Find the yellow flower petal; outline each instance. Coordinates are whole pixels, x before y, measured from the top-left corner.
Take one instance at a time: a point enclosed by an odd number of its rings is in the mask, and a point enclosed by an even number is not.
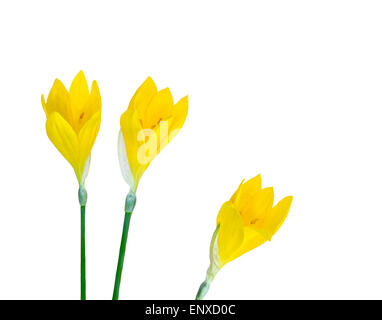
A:
[[[173,138],[182,127],[186,119],[188,112],[188,96],[186,96],[181,99],[174,105],[173,112],[171,119],[169,119],[169,141]]]
[[[48,117],[46,106],[45,98],[43,94],[41,96],[41,101],[44,111]]]
[[[118,140],[118,155],[121,172],[124,179],[133,191],[135,192],[137,186],[135,182],[131,171],[129,162],[127,156],[126,146],[123,135],[122,131],[120,129]]]
[[[261,189],[261,177],[259,175],[244,183],[242,182],[230,200],[223,205],[217,217],[218,233],[218,250],[221,263],[221,267],[225,264],[254,249],[270,239],[280,227],[284,221],[288,213],[292,201],[292,197],[287,197],[283,199],[273,208],[274,194],[273,187]],[[211,265],[215,262],[211,259]]]
[[[258,175],[251,179],[245,182],[243,186],[243,190],[245,191],[245,193],[251,194],[250,193],[254,194],[261,189],[261,176],[259,173]]]
[[[154,82],[151,77],[148,77],[145,81],[138,89],[132,99],[130,103],[129,108],[131,107],[135,109],[138,115],[139,119],[143,119],[145,115],[147,109],[152,99],[157,93],[157,88]]]
[[[84,72],[80,71],[73,80],[69,91],[69,95],[71,103],[71,107],[73,116],[73,121],[72,125],[74,129],[78,134],[82,127],[90,118],[91,118],[93,114],[90,102],[90,98],[88,84],[85,77]]]
[[[245,180],[246,179],[243,179],[240,184],[238,188],[232,196],[230,200],[230,201],[236,205],[237,205],[237,200],[238,196],[241,191],[242,186]]]
[[[46,128],[47,134],[49,138],[55,146],[65,158],[72,166],[77,174],[78,172],[79,142],[76,134],[68,122],[58,112],[54,112],[49,114],[46,124]]]
[[[90,96],[88,85],[85,76],[81,70],[74,79],[68,92],[62,82],[56,79],[53,85],[46,103],[43,94],[40,98],[45,112],[47,116],[47,121],[46,126],[48,135],[50,139],[56,147],[74,168],[78,181],[81,185],[84,183],[90,163],[90,154],[100,127],[101,115],[101,99],[97,83],[94,81],[92,85],[92,90]]]
[[[243,223],[240,214],[232,203],[228,201],[229,202],[224,203],[219,212],[217,219],[217,225],[220,225],[218,236],[218,246],[220,262],[222,266],[228,262],[231,261],[231,257],[238,248],[239,248],[243,241],[244,237]]]
[[[274,192],[272,186],[261,190],[256,193],[252,198],[248,199],[248,203],[247,206],[243,206],[241,213],[245,225],[251,224],[255,224],[264,218],[272,207],[274,199]]]
[[[141,119],[144,128],[153,128],[162,120],[166,120],[172,115],[173,107],[173,99],[170,90],[167,88],[160,91],[155,95],[153,97],[150,103],[145,112],[145,115],[143,119]]]
[[[137,113],[133,108],[129,107],[127,111],[123,113],[120,120],[120,124],[125,144],[125,148],[127,153],[127,157],[130,167],[131,174],[136,188],[140,179],[140,178],[143,173],[144,169],[142,165],[138,160],[138,149],[142,146],[143,142],[138,141],[138,134],[142,129]],[[125,168],[121,168],[122,170]]]
[[[135,190],[142,175],[156,155],[163,149],[175,134],[170,131],[170,123],[175,128],[180,128],[183,124],[187,114],[188,104],[187,98],[182,99],[175,108],[170,90],[167,88],[158,92],[155,84],[151,78],[149,77],[136,92],[130,103],[128,108],[125,113],[121,115],[121,128],[123,139],[119,139],[124,141],[129,165],[129,170],[126,169],[125,160],[123,153],[120,157],[121,168],[124,176],[129,185],[134,182],[133,190]],[[120,147],[121,153],[123,148]]]
[[[100,111],[93,115],[91,119],[86,122],[82,128],[79,134],[79,147],[80,145],[79,161],[80,169],[82,170],[86,162],[89,157],[96,138],[99,131],[101,120],[101,113]]]
[[[77,115],[77,122],[75,128],[75,129],[78,134],[86,122],[89,121],[96,113],[101,112],[101,99],[98,87],[96,81],[93,81],[92,86],[91,93],[88,97],[84,106],[83,107],[82,111],[78,114]]]
[[[249,180],[244,183],[242,182],[238,189],[235,193],[231,198],[231,201],[235,204],[239,211],[239,212],[243,212],[245,209],[254,198],[257,193],[261,190],[261,177],[262,176],[258,175],[253,178]]]
[[[73,80],[69,90],[69,94],[71,101],[73,113],[74,112],[77,114],[83,110],[86,103],[87,103],[89,96],[89,89],[87,81],[83,72],[84,71],[80,71]]]
[[[54,83],[48,96],[48,98],[44,108],[47,116],[54,112],[59,113],[69,124],[73,124],[73,118],[71,109],[70,104],[69,94],[65,87],[60,80],[56,79]]]
[[[88,112],[91,116],[100,111],[101,111],[101,98],[99,89],[98,85],[96,81],[93,81],[92,84],[90,96],[88,102],[88,106],[87,108]]]
[[[244,227],[244,239],[241,246],[232,254],[228,262],[233,260],[250,251],[261,245],[268,240],[268,235],[264,231],[251,227]]]
[[[288,196],[284,198],[276,205],[276,206],[272,208],[269,214],[265,219],[264,224],[264,229],[265,227],[268,231],[271,237],[275,234],[284,222],[289,212],[293,198],[292,196]]]

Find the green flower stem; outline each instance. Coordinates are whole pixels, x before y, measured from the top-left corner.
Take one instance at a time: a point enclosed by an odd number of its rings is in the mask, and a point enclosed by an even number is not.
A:
[[[130,191],[126,198],[125,209],[125,214],[123,228],[121,241],[118,261],[115,280],[113,295],[112,300],[118,300],[119,296],[120,285],[121,279],[124,260],[126,248],[126,244],[128,235],[129,228],[131,216],[135,206],[136,197],[134,192]]]
[[[210,283],[207,279],[201,284],[196,296],[195,300],[202,300],[207,293],[210,287],[211,281]]]
[[[118,300],[119,296],[119,293],[121,278],[123,266],[127,240],[130,221],[132,213],[130,212],[125,212],[125,215],[123,229],[120,247],[120,249],[117,267],[115,281],[113,295],[113,300]]]
[[[205,280],[200,286],[196,296],[195,300],[202,300],[208,292],[211,284],[215,276],[218,271],[212,266],[210,266],[207,271],[206,279]]]
[[[220,229],[220,225],[218,225],[214,232],[211,240],[210,249],[210,265],[207,271],[206,277],[205,280],[200,286],[196,296],[195,300],[202,300],[205,296],[209,290],[211,284],[216,275],[220,269],[221,268],[218,253],[217,241],[219,229]]]
[[[84,186],[80,185],[78,192],[78,197],[81,208],[81,300],[86,300],[86,265],[85,244],[85,216],[87,197],[87,192]]]
[[[86,206],[84,205],[82,206],[81,207],[81,300],[86,300],[86,265],[85,246],[85,210]]]

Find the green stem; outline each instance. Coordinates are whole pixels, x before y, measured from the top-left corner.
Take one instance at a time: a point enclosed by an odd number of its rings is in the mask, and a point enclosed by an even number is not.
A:
[[[126,248],[126,244],[129,230],[130,221],[133,210],[135,206],[136,197],[134,192],[129,192],[126,198],[125,213],[123,228],[121,241],[118,261],[115,280],[113,295],[112,300],[118,300],[119,296],[120,285],[123,266]]]
[[[207,293],[210,287],[210,282],[207,280],[206,280],[201,284],[196,296],[195,300],[203,300],[203,299]]]
[[[85,245],[85,212],[87,200],[87,192],[83,184],[81,184],[78,191],[78,195],[79,203],[81,207],[81,300],[86,300],[86,266]]]
[[[120,249],[117,268],[116,273],[114,288],[113,295],[113,300],[118,300],[119,296],[119,291],[120,287],[121,277],[123,266],[127,240],[130,222],[131,214],[133,213],[129,212],[125,212],[125,215],[123,229],[120,247]]]
[[[209,290],[211,284],[218,271],[220,270],[221,266],[220,267],[220,262],[218,254],[218,249],[217,244],[218,234],[220,227],[220,225],[218,225],[215,230],[212,237],[210,247],[210,265],[207,271],[206,277],[205,281],[201,284],[197,293],[195,300],[202,300],[205,296]]]
[[[86,300],[86,265],[85,246],[85,205],[81,205],[81,300]]]

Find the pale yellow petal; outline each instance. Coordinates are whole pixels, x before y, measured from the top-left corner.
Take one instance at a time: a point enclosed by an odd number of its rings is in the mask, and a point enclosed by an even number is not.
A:
[[[80,170],[82,170],[86,162],[90,155],[93,146],[100,128],[101,118],[101,113],[100,111],[93,115],[91,119],[86,122],[82,128],[79,134],[79,138],[80,152],[79,156]]]
[[[135,192],[137,188],[137,184],[135,182],[131,171],[129,162],[127,156],[126,146],[123,135],[121,130],[120,129],[118,140],[118,155],[121,172],[124,179],[130,187],[133,192]]]
[[[56,147],[65,158],[72,166],[77,174],[79,167],[79,142],[76,134],[72,128],[66,120],[58,112],[54,112],[49,114],[46,124],[46,128],[47,134],[49,138]]]
[[[158,125],[161,120],[167,120],[172,114],[174,105],[172,96],[170,90],[167,88],[160,91],[155,95],[153,97],[150,103],[145,112],[142,122],[144,128],[154,128],[154,126]]]
[[[138,161],[138,154],[139,148],[143,145],[144,141],[138,141],[138,135],[142,129],[137,113],[134,109],[129,107],[127,111],[121,115],[120,123],[121,129],[126,147],[127,156],[132,176],[135,183],[137,185],[146,167],[146,166]]]
[[[266,218],[264,222],[264,228],[266,228],[270,234],[271,237],[275,234],[284,222],[289,212],[293,198],[292,196],[288,196],[284,198],[276,205],[276,206],[271,209],[270,213]]]
[[[152,98],[157,94],[157,88],[154,82],[151,77],[148,77],[145,81],[138,89],[131,100],[129,107],[130,109],[130,107],[135,109],[139,118],[139,119],[143,119],[145,115],[146,110],[148,107]]]
[[[60,80],[56,79],[52,87],[48,96],[47,101],[45,105],[45,109],[47,116],[54,112],[59,113],[71,126],[73,122],[73,118],[71,110],[70,103],[69,94],[65,87]]]
[[[241,217],[239,213],[235,207],[231,202],[227,201],[221,208],[217,218],[217,225],[219,225],[218,241],[219,259],[220,257],[221,266],[232,260],[230,258],[235,251],[239,248],[243,241],[244,237],[243,223]]]

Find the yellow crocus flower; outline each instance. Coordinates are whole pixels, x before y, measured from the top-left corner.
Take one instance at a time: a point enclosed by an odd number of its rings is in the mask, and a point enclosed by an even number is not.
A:
[[[137,186],[142,175],[156,155],[160,152],[177,133],[183,125],[187,116],[188,108],[188,97],[183,97],[175,105],[170,91],[168,88],[158,91],[154,82],[149,76],[144,83],[140,86],[131,100],[127,109],[122,115],[120,121],[120,130],[118,146],[120,166],[124,178],[131,188],[125,200],[125,215],[118,261],[113,294],[113,300],[118,300],[123,265],[127,239],[130,223],[131,216],[135,206]]]
[[[259,175],[244,183],[242,182],[229,201],[225,202],[222,206],[217,217],[217,226],[211,241],[210,252],[210,266],[207,272],[206,280],[202,284],[197,295],[197,299],[202,299],[207,292],[212,281],[217,273],[224,265],[259,246],[268,240],[270,241],[272,237],[278,230],[283,223],[289,211],[292,201],[292,196],[288,196],[284,198],[277,204],[273,207],[274,195],[272,187],[262,189],[261,184],[261,177]]]
[[[79,185],[78,195],[81,208],[81,299],[86,300],[85,252],[85,210],[87,199],[87,193],[84,185],[90,165],[90,154],[100,127],[101,117],[101,98],[97,83],[93,81],[90,93],[87,81],[82,71],[80,71],[72,82],[68,92],[60,80],[56,79],[46,101],[43,94],[41,98],[42,105],[47,117],[46,126],[47,135],[51,141],[74,169]]]
[[[181,98],[175,105],[170,91],[168,88],[158,91],[156,86],[151,77],[148,77],[144,83],[140,86],[131,100],[127,110],[122,115],[120,121],[121,130],[119,137],[119,156],[122,173],[126,181],[134,192],[136,191],[140,178],[153,159],[168,143],[177,133],[184,124],[188,110],[188,96]]]
[[[89,167],[91,150],[93,146],[100,127],[101,117],[101,98],[97,83],[93,81],[90,94],[87,82],[83,72],[81,70],[74,79],[68,91],[60,80],[56,79],[46,101],[43,94],[41,98],[42,104],[47,117],[46,126],[47,134],[50,140],[65,158],[70,163],[74,170],[80,185],[83,185],[86,178]]]

